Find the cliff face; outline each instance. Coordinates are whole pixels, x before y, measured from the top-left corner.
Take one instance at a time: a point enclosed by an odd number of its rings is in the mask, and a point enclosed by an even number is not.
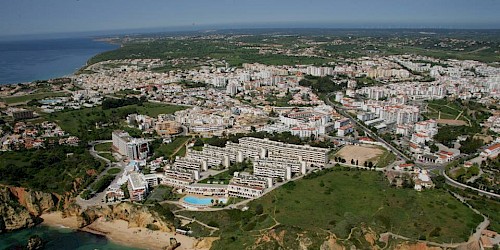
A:
[[[77,216],[79,222],[81,227],[87,226],[100,217],[110,220],[120,219],[128,222],[130,227],[153,227],[166,232],[171,232],[175,230],[172,223],[161,219],[161,216],[144,206],[139,206],[127,203],[98,207],[91,207],[84,211],[81,211],[80,207],[70,201],[71,199],[54,194],[32,191],[24,188],[14,187],[0,186],[0,233],[34,226],[40,221],[39,216],[50,211],[61,210],[63,211],[64,216]]]
[[[56,209],[60,199],[58,196],[41,192],[28,190],[23,188],[0,186],[0,233],[33,226],[39,222],[38,216],[45,212]]]
[[[16,199],[10,192],[7,187],[0,187],[0,233],[33,226],[36,224],[35,216],[29,213],[29,211],[18,203]]]
[[[51,210],[55,210],[60,200],[60,197],[53,194],[36,191],[31,191],[24,188],[14,187],[8,187],[10,193],[14,196],[18,203],[27,209],[29,213],[35,216],[39,216],[43,213]]]
[[[118,219],[127,221],[130,227],[141,227],[145,228],[154,225],[159,231],[169,232],[176,231],[172,223],[162,220],[159,215],[144,206],[139,206],[128,203],[120,203],[120,204],[98,207],[91,207],[81,213],[78,219],[81,227],[87,226],[99,218],[102,217],[108,220],[114,220]]]

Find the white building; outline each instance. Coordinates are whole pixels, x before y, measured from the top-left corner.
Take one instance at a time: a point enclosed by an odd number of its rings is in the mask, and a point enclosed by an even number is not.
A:
[[[228,186],[228,192],[229,196],[245,198],[253,198],[261,196],[266,188],[272,187],[274,181],[270,178],[264,178],[242,173],[235,172],[234,176]]]
[[[128,177],[128,188],[130,196],[131,201],[141,201],[146,197],[148,190],[148,183],[147,183],[144,175],[139,173],[133,172],[135,173],[131,173]]]
[[[190,185],[185,188],[186,193],[193,194],[208,196],[227,196],[228,194],[228,187],[227,185],[215,184],[206,184],[196,183]]]
[[[141,138],[133,138],[126,132],[121,130],[117,130],[112,133],[113,148],[121,154],[126,156],[131,159],[145,159],[149,152],[149,146],[147,141]]]
[[[195,170],[189,170],[181,168],[171,168],[169,169],[165,169],[163,176],[159,179],[161,179],[161,184],[177,188],[184,188],[195,182],[195,181],[199,179],[199,172]]]
[[[272,141],[267,138],[263,139],[248,137],[244,137],[239,140],[240,145],[256,147],[265,149],[267,152],[267,156],[270,157],[286,159],[304,161],[310,164],[314,164],[323,165],[328,162],[328,155],[329,149],[314,147],[307,145],[300,145],[288,144],[280,142]]]

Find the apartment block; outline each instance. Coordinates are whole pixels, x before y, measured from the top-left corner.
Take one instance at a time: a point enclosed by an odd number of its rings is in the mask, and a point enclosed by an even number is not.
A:
[[[147,183],[144,175],[143,174],[135,173],[136,172],[132,173],[128,176],[128,188],[130,196],[131,201],[141,201],[146,197],[148,190],[148,183]]]
[[[208,196],[226,196],[228,193],[228,187],[227,185],[215,184],[206,184],[197,183],[187,186],[185,191],[190,194],[194,194]]]
[[[323,165],[327,163],[329,149],[320,148],[314,147],[307,145],[300,145],[288,144],[280,142],[272,141],[268,139],[263,139],[248,137],[244,137],[239,140],[240,145],[246,145],[254,147],[263,148],[267,151],[267,156],[277,158],[292,159],[306,162],[310,164],[316,164]]]
[[[260,177],[248,174],[235,172],[234,176],[231,180],[228,186],[228,194],[234,197],[249,198],[253,198],[261,196],[266,188],[272,187],[273,183],[272,178]]]
[[[112,133],[113,148],[121,154],[131,159],[145,159],[149,152],[149,148],[148,141],[141,138],[135,138],[131,137],[128,133],[122,130],[117,130]]]
[[[175,168],[166,169],[163,174],[161,178],[161,184],[178,188],[184,188],[195,182],[195,181],[199,179],[199,172],[195,170],[190,170],[181,168],[177,168],[173,167]]]

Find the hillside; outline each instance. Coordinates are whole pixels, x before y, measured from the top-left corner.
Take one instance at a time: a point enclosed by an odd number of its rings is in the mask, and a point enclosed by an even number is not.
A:
[[[229,249],[241,246],[248,248],[268,249],[278,247],[291,248],[304,243],[311,249],[318,249],[330,238],[344,246],[354,245],[363,249],[378,243],[382,248],[386,244],[375,241],[381,233],[390,232],[415,239],[425,239],[436,242],[461,242],[467,240],[470,232],[482,219],[445,191],[437,189],[418,192],[411,189],[398,189],[390,186],[382,173],[369,171],[346,171],[338,169],[313,178],[289,183],[278,189],[251,203],[249,211],[232,210],[209,212],[181,212],[188,217],[195,216],[198,220],[221,227],[221,240],[215,242],[214,249]]]

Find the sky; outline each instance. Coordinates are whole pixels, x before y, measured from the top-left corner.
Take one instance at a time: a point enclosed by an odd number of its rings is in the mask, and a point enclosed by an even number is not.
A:
[[[295,27],[344,28],[500,28],[500,0],[0,0],[0,36],[117,30],[126,30],[150,28],[190,29],[219,28],[291,28]]]

